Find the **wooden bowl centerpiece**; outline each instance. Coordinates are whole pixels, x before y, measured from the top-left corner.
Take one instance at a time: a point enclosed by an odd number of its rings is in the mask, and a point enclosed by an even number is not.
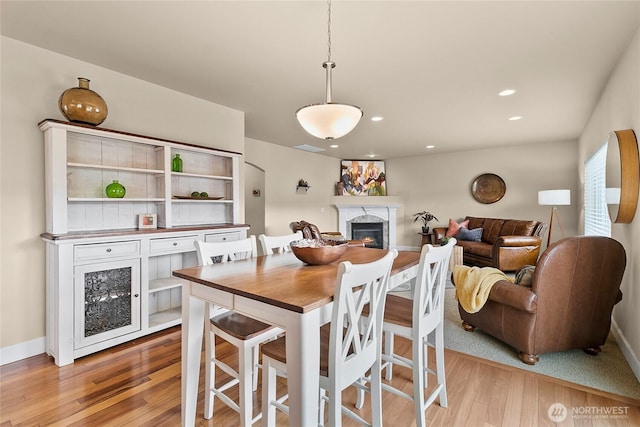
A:
[[[304,239],[295,241],[290,244],[291,249],[295,256],[302,261],[310,265],[322,265],[331,263],[341,257],[347,249],[348,245],[346,241],[317,240],[313,239]]]

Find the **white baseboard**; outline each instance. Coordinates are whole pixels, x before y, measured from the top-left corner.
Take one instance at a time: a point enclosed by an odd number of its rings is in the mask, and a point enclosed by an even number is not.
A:
[[[628,341],[620,330],[617,324],[612,317],[612,326],[611,331],[615,338],[619,347],[633,372],[639,382],[640,380],[640,361],[637,356],[633,351]]]
[[[46,340],[44,336],[33,340],[21,343],[8,347],[0,348],[0,365],[3,365],[44,353],[46,350]]]

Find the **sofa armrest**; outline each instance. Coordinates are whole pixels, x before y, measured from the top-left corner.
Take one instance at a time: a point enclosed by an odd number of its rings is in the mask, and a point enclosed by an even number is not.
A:
[[[494,245],[495,246],[507,247],[505,246],[514,247],[537,246],[541,246],[542,241],[541,237],[527,236],[499,236]]]
[[[532,292],[531,288],[514,284],[507,280],[502,280],[495,283],[492,288],[489,295],[489,300],[498,303],[507,305],[519,310],[531,313],[536,313],[537,309],[537,295]]]

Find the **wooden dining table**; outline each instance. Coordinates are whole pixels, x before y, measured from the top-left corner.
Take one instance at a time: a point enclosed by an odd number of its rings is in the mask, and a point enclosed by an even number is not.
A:
[[[193,426],[195,422],[202,341],[208,304],[216,304],[285,329],[287,337],[287,354],[289,422],[291,426],[308,426],[317,424],[318,408],[320,326],[330,320],[338,266],[341,261],[349,261],[355,264],[371,262],[384,256],[388,250],[350,246],[341,258],[327,265],[308,265],[297,259],[292,252],[257,257],[233,262],[189,268],[173,271],[173,275],[184,280],[182,287],[182,404],[182,426]],[[416,276],[420,252],[400,251],[393,264],[388,288],[394,288]]]

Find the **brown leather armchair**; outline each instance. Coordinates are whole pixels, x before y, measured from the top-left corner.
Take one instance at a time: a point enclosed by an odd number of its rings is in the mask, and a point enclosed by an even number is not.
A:
[[[467,331],[473,331],[476,327],[512,346],[519,352],[518,357],[525,363],[532,365],[536,363],[540,354],[581,348],[588,354],[596,355],[605,342],[610,329],[613,306],[623,298],[619,289],[626,265],[626,254],[623,246],[614,239],[598,236],[578,236],[564,239],[548,247],[538,261],[533,277],[532,286],[527,287],[504,280],[494,284],[486,303],[477,313],[469,314],[458,304],[463,326]]]

